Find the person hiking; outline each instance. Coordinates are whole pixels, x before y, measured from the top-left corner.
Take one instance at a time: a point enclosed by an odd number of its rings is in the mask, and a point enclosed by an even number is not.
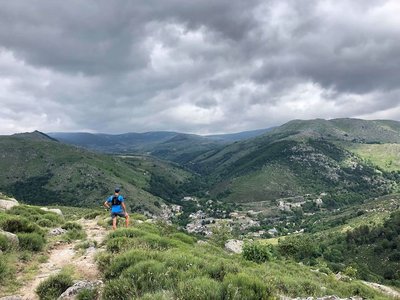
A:
[[[117,226],[117,218],[118,216],[126,218],[125,219],[125,226],[128,227],[129,223],[129,215],[127,212],[123,197],[120,193],[120,189],[116,188],[113,195],[108,198],[104,203],[104,205],[107,209],[111,208],[112,228],[115,230]]]

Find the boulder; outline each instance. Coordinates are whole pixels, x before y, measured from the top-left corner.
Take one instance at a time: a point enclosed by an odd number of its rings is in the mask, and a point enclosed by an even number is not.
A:
[[[58,299],[59,300],[70,300],[75,299],[75,297],[81,290],[88,289],[95,289],[102,286],[103,284],[104,283],[100,280],[94,281],[93,282],[85,280],[81,280],[83,281],[78,281],[74,283],[74,285],[68,288]]]
[[[50,209],[46,207],[41,207],[40,209],[44,211],[52,212],[57,214],[61,216],[63,216],[63,214],[61,210],[60,209],[50,208]]]
[[[243,242],[242,240],[230,239],[225,244],[225,249],[228,251],[239,254],[242,253],[243,246]]]
[[[0,230],[0,235],[1,235],[5,236],[15,249],[16,248],[17,248],[19,244],[19,240],[17,235],[12,233]]]
[[[13,198],[3,199],[2,197],[0,200],[0,210],[8,210],[15,206],[17,206],[19,205],[18,201]]]
[[[67,232],[68,231],[62,228],[53,228],[55,229],[51,229],[48,234],[51,236],[55,236],[63,234]]]

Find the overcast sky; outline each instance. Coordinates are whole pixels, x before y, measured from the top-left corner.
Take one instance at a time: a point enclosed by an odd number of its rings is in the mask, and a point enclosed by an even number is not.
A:
[[[126,1],[95,0],[91,1],[71,0],[67,1],[41,0],[36,1],[0,0],[0,134],[40,130],[45,132],[56,131],[84,131],[113,133],[167,130],[205,134],[243,131],[280,125],[292,119],[352,117],[371,119],[400,119],[400,1],[360,0],[242,0],[166,0]]]

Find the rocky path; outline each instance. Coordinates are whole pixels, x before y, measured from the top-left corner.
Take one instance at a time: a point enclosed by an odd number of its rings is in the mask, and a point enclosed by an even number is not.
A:
[[[19,293],[24,300],[34,300],[38,299],[35,290],[41,282],[50,276],[58,273],[64,267],[69,266],[73,268],[76,273],[83,279],[92,281],[101,278],[95,263],[95,254],[102,249],[98,248],[92,246],[86,249],[83,254],[78,250],[74,249],[78,242],[74,242],[70,244],[57,244],[50,250],[48,262],[42,264],[34,280],[26,283],[22,288]],[[87,241],[96,241],[97,245],[100,246],[106,235],[106,229],[97,225],[97,220],[81,220],[77,221],[82,225],[87,234]]]
[[[363,281],[363,283],[391,297],[396,299],[400,299],[400,292],[390,287],[376,283],[369,282]]]

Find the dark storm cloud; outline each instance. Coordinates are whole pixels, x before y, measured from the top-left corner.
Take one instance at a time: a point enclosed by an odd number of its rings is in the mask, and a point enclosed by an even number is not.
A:
[[[400,39],[399,5],[397,1],[349,1],[288,0],[250,1],[231,0],[207,1],[127,1],[21,1],[2,1],[0,11],[0,103],[3,108],[0,117],[2,132],[37,129],[46,130],[82,130],[116,132],[156,130],[177,130],[197,132],[220,132],[244,130],[280,124],[294,118],[337,117],[400,118],[399,96],[400,92]]]

